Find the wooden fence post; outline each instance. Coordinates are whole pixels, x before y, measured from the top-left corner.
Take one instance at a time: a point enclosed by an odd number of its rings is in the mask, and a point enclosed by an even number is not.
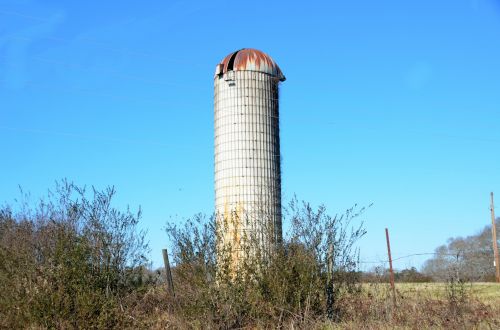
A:
[[[389,263],[390,269],[390,283],[392,291],[393,301],[393,306],[395,311],[396,305],[396,296],[394,278],[394,274],[393,270],[392,261],[391,251],[390,244],[389,233],[387,228],[385,228],[387,246]]]
[[[491,193],[491,210],[492,232],[492,238],[494,254],[494,262],[496,278],[496,282],[500,284],[500,261],[497,242],[496,229],[495,215],[494,210],[494,195],[492,191]]]
[[[333,273],[334,267],[333,269],[334,263],[334,254],[333,243],[330,243],[328,252],[327,257],[327,286],[326,290],[327,296],[327,315],[328,319],[333,320],[334,318],[334,290]]]
[[[165,278],[168,292],[172,295],[175,296],[173,281],[169,261],[167,248],[162,250],[164,263],[165,271]]]

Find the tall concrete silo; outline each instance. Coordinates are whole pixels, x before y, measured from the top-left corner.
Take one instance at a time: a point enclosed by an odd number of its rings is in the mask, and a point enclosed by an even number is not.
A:
[[[280,242],[282,235],[281,212],[281,187],[279,121],[279,82],[286,80],[279,67],[270,56],[256,49],[242,49],[228,55],[217,65],[214,80],[215,167],[215,200],[217,223],[219,229],[218,246],[226,248],[232,263],[238,265],[242,259],[256,253],[256,245],[261,254],[267,254],[276,242]]]

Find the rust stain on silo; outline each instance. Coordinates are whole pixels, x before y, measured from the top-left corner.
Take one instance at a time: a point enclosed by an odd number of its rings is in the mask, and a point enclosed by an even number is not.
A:
[[[227,200],[224,204],[224,212],[222,218],[224,222],[223,224],[224,228],[223,238],[225,242],[230,242],[229,246],[229,251],[224,252],[230,254],[230,268],[234,273],[238,268],[241,255],[245,247],[245,238],[242,237],[243,225],[244,207],[242,202],[238,202],[235,209],[232,211]],[[224,259],[226,256],[220,256]]]

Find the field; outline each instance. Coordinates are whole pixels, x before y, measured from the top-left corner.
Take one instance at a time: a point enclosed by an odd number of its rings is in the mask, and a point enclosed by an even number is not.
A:
[[[477,283],[451,286],[445,283],[396,283],[397,298],[396,303],[396,308],[393,307],[392,294],[388,283],[369,283],[362,286],[361,298],[346,301],[344,305],[347,309],[347,314],[340,323],[328,324],[316,328],[333,329],[417,329],[500,329],[500,284],[490,283]]]
[[[415,296],[429,297],[438,300],[442,300],[447,299],[450,288],[448,284],[442,283],[396,283],[395,286],[398,296],[408,297]],[[500,305],[500,284],[479,282],[481,283],[470,283],[463,285],[469,298],[476,299],[488,305]],[[363,287],[368,293],[377,294],[386,294],[390,288],[389,284],[364,284]]]

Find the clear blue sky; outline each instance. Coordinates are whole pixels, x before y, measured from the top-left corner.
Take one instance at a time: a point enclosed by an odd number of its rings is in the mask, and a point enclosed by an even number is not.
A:
[[[163,226],[171,216],[187,217],[199,211],[209,213],[213,211],[213,74],[216,63],[230,52],[245,47],[262,49],[277,61],[287,78],[281,89],[281,129],[284,202],[294,195],[316,204],[325,203],[331,212],[341,212],[355,203],[374,206],[364,215],[368,234],[361,243],[362,260],[385,259],[384,227],[390,227],[394,256],[431,251],[451,236],[472,234],[489,223],[488,192],[497,191],[500,204],[500,4],[499,0],[337,1],[242,1],[180,1],[130,2],[118,1],[1,1],[0,11],[0,201],[11,201],[18,196],[18,184],[38,197],[58,179],[67,178],[83,185],[117,186],[117,206],[144,207],[143,227],[149,231],[155,265],[160,265],[162,245],[167,244]],[[396,263],[397,268],[421,264],[423,258],[408,258]]]

